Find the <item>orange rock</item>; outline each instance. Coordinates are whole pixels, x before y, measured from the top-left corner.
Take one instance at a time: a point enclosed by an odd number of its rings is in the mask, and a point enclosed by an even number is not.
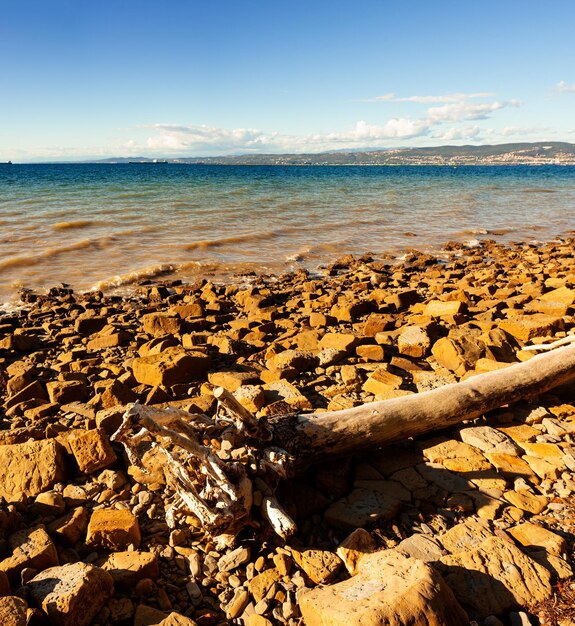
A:
[[[170,348],[159,354],[151,355],[133,359],[132,368],[135,379],[140,383],[152,386],[162,386],[169,387],[176,384],[188,382],[202,377],[208,369],[210,361],[209,356],[203,352],[193,351],[187,351],[182,348]]]
[[[139,546],[141,538],[139,526],[137,518],[129,511],[125,510],[107,509],[98,509],[93,512],[89,522],[86,540],[87,544],[93,547],[114,550],[126,550],[130,545]]]
[[[107,435],[103,429],[85,430],[76,430],[68,440],[71,450],[78,464],[80,471],[89,474],[108,466],[116,460],[116,456],[110,445]]]

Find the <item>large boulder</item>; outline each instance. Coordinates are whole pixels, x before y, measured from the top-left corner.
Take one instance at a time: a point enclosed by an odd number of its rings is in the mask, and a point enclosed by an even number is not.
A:
[[[36,576],[27,584],[33,599],[49,617],[51,623],[57,626],[87,626],[110,598],[113,590],[113,580],[109,573],[95,566],[79,562],[47,569]]]
[[[26,496],[34,496],[49,489],[55,484],[65,479],[64,460],[64,450],[54,438],[40,441],[32,441],[24,443],[0,446],[0,496],[8,502],[19,502]]]
[[[391,550],[364,555],[358,566],[359,573],[348,580],[329,586],[302,592],[298,599],[303,618],[307,626],[403,626],[460,626],[468,623],[467,616],[438,572],[422,561],[404,556]]]
[[[443,557],[442,562],[446,568],[445,579],[459,601],[465,608],[472,619],[480,620],[490,615],[495,615],[545,600],[552,594],[551,576],[548,570],[541,566],[510,542],[497,537],[492,537],[487,539],[474,549]]]

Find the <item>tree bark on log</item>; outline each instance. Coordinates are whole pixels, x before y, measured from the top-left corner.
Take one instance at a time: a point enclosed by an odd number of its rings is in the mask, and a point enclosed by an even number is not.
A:
[[[501,406],[539,395],[575,378],[575,344],[532,357],[527,361],[501,369],[473,376],[464,381],[447,385],[425,392],[362,405],[355,408],[322,413],[279,416],[268,422],[273,434],[273,442],[294,457],[296,466],[304,466],[332,458],[349,455],[364,449],[384,446],[432,431],[449,427],[464,421],[473,419]]]
[[[166,510],[167,520],[175,527],[179,523],[176,517],[190,513],[197,517],[204,530],[219,540],[219,546],[232,543],[236,534],[253,519],[254,491],[257,485],[260,516],[270,524],[278,535],[285,537],[294,532],[295,524],[273,496],[278,481],[311,464],[383,446],[473,419],[499,407],[536,396],[575,378],[575,347],[573,343],[526,361],[425,392],[363,405],[352,409],[322,413],[281,415],[267,420],[258,420],[228,392],[219,388],[214,394],[220,404],[214,419],[175,409],[160,410],[135,404],[125,413],[122,425],[111,439],[124,445],[130,462],[147,471],[142,457],[146,450],[155,447],[166,457],[165,473],[172,492],[172,502]]]

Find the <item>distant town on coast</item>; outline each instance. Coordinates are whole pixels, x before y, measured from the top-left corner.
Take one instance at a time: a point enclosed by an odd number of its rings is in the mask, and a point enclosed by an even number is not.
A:
[[[110,158],[97,161],[103,163],[166,163],[228,165],[281,165],[285,166],[320,165],[362,166],[395,165],[575,165],[575,144],[563,142],[537,142],[535,143],[513,143],[477,146],[473,145],[386,149],[359,151],[335,151],[316,153],[294,154],[248,154],[210,157],[169,158],[155,159],[146,157]]]

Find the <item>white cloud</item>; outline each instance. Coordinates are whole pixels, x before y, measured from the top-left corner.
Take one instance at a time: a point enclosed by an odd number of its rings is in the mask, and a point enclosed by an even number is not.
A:
[[[482,123],[496,115],[501,109],[521,105],[516,101],[498,101],[488,92],[456,93],[442,95],[397,97],[393,93],[378,97],[383,100],[433,105],[425,107],[420,116],[396,116],[377,123],[363,119],[347,129],[296,135],[253,128],[229,128],[196,124],[182,124],[162,123],[119,129],[123,136],[122,140],[105,146],[40,148],[30,155],[12,152],[6,157],[15,160],[28,160],[35,158],[60,160],[117,156],[146,156],[157,157],[214,156],[227,154],[320,152],[337,149],[358,150],[408,145],[412,140],[419,140],[417,145],[447,142],[477,142],[521,134],[521,129],[509,128],[498,132]],[[0,160],[5,156],[0,149]]]
[[[408,102],[424,104],[458,102],[472,99],[493,97],[494,93],[484,92],[480,92],[476,93],[456,93],[440,95],[418,95],[399,97],[392,93],[386,94],[368,99],[369,102],[387,101],[392,102]]]
[[[571,84],[569,84],[562,80],[557,84],[555,88],[557,92],[564,93],[575,93],[575,83]]]
[[[146,150],[167,156],[188,155],[234,154],[256,152],[318,152],[333,149],[354,149],[382,147],[394,142],[426,137],[438,138],[446,141],[478,139],[482,130],[476,125],[466,124],[456,127],[451,125],[472,121],[487,120],[499,110],[512,106],[519,106],[519,102],[493,100],[493,94],[485,92],[471,93],[456,93],[438,96],[410,96],[399,98],[392,93],[378,97],[383,100],[402,102],[433,103],[441,105],[429,107],[421,117],[394,117],[379,125],[361,120],[348,130],[301,135],[291,135],[251,128],[230,129],[201,125],[156,124],[142,128],[154,131],[143,144]]]
[[[444,142],[457,141],[464,141],[477,140],[481,138],[483,134],[483,130],[477,125],[466,125],[468,126],[450,128],[446,131],[433,134],[433,139]]]
[[[480,103],[460,102],[448,104],[438,107],[429,108],[427,112],[428,119],[432,122],[457,122],[463,120],[484,120],[489,118],[496,111],[509,106],[519,106],[518,103],[494,101],[490,103]]]
[[[301,152],[363,147],[381,147],[387,140],[402,139],[409,139],[426,135],[430,128],[429,123],[425,120],[406,118],[392,118],[382,125],[370,124],[365,121],[360,121],[351,129],[338,132],[318,133],[306,135],[291,135],[274,132],[269,133],[256,129],[229,129],[199,125],[184,125],[156,124],[144,128],[153,130],[154,134],[146,139],[144,148],[155,153],[176,155],[185,153],[190,155],[262,152]]]
[[[157,124],[150,127],[160,133],[148,138],[146,144],[149,149],[177,151],[192,149],[203,150],[216,146],[220,149],[233,150],[239,148],[247,149],[265,146],[270,140],[266,134],[256,129],[228,129],[198,125],[183,126],[181,125]]]

